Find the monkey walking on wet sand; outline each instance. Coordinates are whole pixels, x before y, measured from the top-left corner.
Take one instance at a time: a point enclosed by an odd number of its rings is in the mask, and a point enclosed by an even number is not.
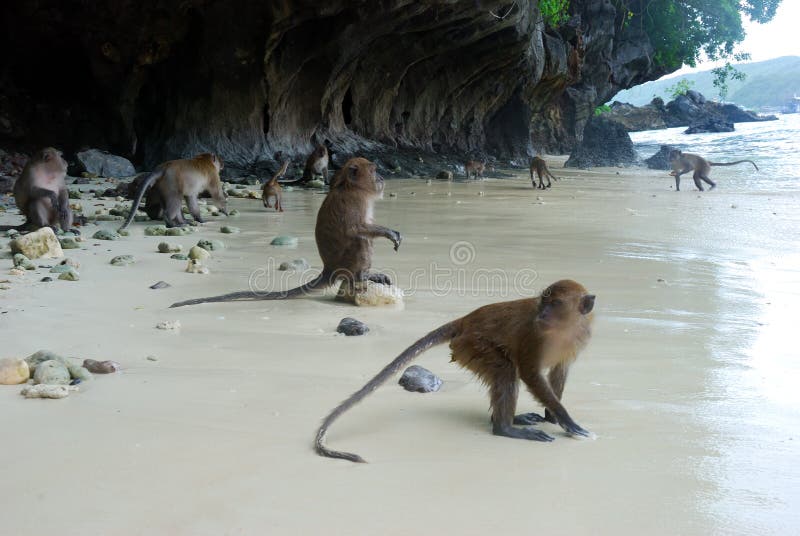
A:
[[[363,158],[351,158],[334,176],[330,189],[318,212],[315,230],[315,239],[323,265],[322,273],[310,282],[290,290],[265,293],[258,293],[253,290],[243,291],[212,297],[196,299],[175,303],[171,307],[213,302],[287,299],[299,297],[313,290],[321,290],[342,280],[338,299],[355,303],[356,294],[362,290],[367,280],[391,285],[389,278],[382,274],[370,274],[374,237],[385,237],[393,243],[396,252],[403,240],[399,232],[373,223],[374,201],[383,195],[384,181],[376,172],[376,165]]]
[[[227,215],[227,204],[219,173],[223,166],[222,160],[214,153],[202,153],[190,159],[171,160],[160,165],[140,185],[127,218],[120,230],[127,228],[133,219],[145,193],[151,186],[159,191],[157,196],[159,208],[154,214],[163,211],[163,216],[167,227],[185,226],[187,223],[182,214],[182,200],[185,199],[191,215],[197,223],[203,223],[197,196],[206,190],[211,196],[212,203],[223,213]],[[152,209],[148,206],[148,215]]]
[[[552,184],[550,179],[557,181],[559,179],[553,175],[549,170],[544,159],[537,156],[532,159],[530,165],[530,176],[533,188],[537,188],[537,186],[534,177],[534,171],[539,179],[538,189],[550,188]],[[547,177],[548,181],[546,188],[543,182],[543,177]]]
[[[578,425],[568,414],[561,401],[569,367],[589,341],[595,296],[588,293],[583,286],[573,280],[561,280],[549,286],[539,297],[492,304],[480,308],[429,333],[404,351],[365,385],[338,406],[325,418],[316,435],[315,450],[321,456],[364,462],[357,454],[330,450],[323,445],[327,430],[336,419],[371,393],[420,354],[438,344],[449,342],[453,361],[474,373],[489,389],[492,429],[495,435],[539,441],[553,441],[553,437],[538,429],[513,425],[529,425],[544,421],[560,425],[569,435],[589,437],[591,433]],[[515,415],[520,378],[532,394],[546,409],[544,417],[534,413]]]
[[[475,179],[483,178],[483,174],[486,168],[486,166],[484,162],[473,160],[468,160],[465,164],[465,170],[466,178],[469,179],[474,175]]]
[[[69,231],[73,223],[73,214],[69,204],[69,194],[65,181],[67,164],[59,150],[49,147],[34,153],[23,169],[21,174],[14,184],[13,192],[17,206],[26,218],[26,222],[19,226],[2,226],[3,230],[13,229],[32,230],[48,226],[55,228],[58,224],[64,232]]]
[[[275,208],[276,212],[283,212],[281,201],[282,197],[282,189],[278,181],[285,173],[289,164],[289,160],[285,160],[283,164],[276,174],[268,181],[264,184],[262,194],[262,201],[265,208],[271,208],[270,198],[274,198]]]
[[[717,185],[709,177],[712,166],[729,166],[747,162],[752,164],[758,172],[758,166],[751,160],[742,160],[726,163],[711,162],[700,156],[695,154],[685,153],[679,150],[674,149],[669,152],[669,160],[673,169],[669,174],[675,177],[676,187],[676,191],[679,191],[680,178],[682,174],[693,171],[693,179],[696,186],[700,191],[704,191],[701,180],[710,185],[710,189],[714,189]]]

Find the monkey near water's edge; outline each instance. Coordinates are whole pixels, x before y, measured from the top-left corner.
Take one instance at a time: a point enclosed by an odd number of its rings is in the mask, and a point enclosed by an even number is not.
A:
[[[673,171],[669,174],[675,177],[676,187],[676,191],[679,191],[680,178],[682,174],[693,171],[693,179],[696,186],[700,191],[704,191],[702,181],[710,185],[710,189],[714,189],[717,185],[709,177],[711,166],[729,166],[747,162],[752,164],[758,172],[758,166],[751,160],[742,160],[726,163],[711,162],[696,154],[684,153],[682,151],[673,149],[669,153],[668,158],[673,169]]]
[[[519,427],[513,425],[531,425],[545,420],[559,425],[571,436],[590,436],[589,432],[578,425],[568,414],[561,401],[569,367],[589,341],[595,296],[588,294],[583,286],[573,280],[561,280],[548,287],[539,297],[492,304],[482,307],[427,334],[404,351],[358,391],[345,400],[325,418],[316,435],[315,448],[318,455],[358,462],[365,461],[356,454],[330,450],[323,445],[327,430],[336,419],[376,389],[420,354],[438,344],[449,342],[453,361],[474,373],[489,389],[493,434],[501,436],[540,441],[552,441],[553,437],[542,431],[529,427]],[[532,395],[546,408],[544,418],[534,413],[515,415],[520,378]]]
[[[340,298],[354,303],[356,294],[368,280],[388,284],[389,280],[384,274],[370,274],[374,237],[385,237],[393,243],[396,252],[403,238],[399,232],[373,223],[373,209],[375,200],[381,196],[383,191],[383,180],[376,172],[376,165],[363,158],[351,158],[334,176],[330,189],[318,212],[315,233],[316,244],[323,263],[322,273],[310,282],[290,290],[265,293],[258,293],[252,290],[236,292],[218,296],[196,299],[175,303],[171,307],[213,302],[289,299],[301,296],[312,290],[320,290],[341,281]]]
[[[290,161],[286,160],[276,174],[268,181],[264,185],[262,193],[262,201],[265,208],[271,208],[270,199],[274,197],[275,207],[276,212],[283,212],[282,205],[282,189],[278,181],[285,173],[288,168]]]
[[[190,213],[198,224],[203,222],[197,197],[206,190],[210,193],[213,204],[222,212],[227,214],[227,204],[219,173],[223,166],[222,160],[216,154],[202,153],[193,158],[169,161],[162,164],[141,183],[134,199],[129,215],[120,230],[127,228],[133,219],[145,193],[151,186],[158,191],[156,198],[159,206],[148,205],[148,214],[152,216],[162,210],[166,227],[174,227],[188,225],[182,214],[182,202],[185,198]]]
[[[25,216],[27,221],[19,228],[35,229],[48,226],[54,227],[59,224],[62,230],[66,232],[72,227],[73,215],[69,205],[69,194],[65,180],[67,168],[67,162],[63,159],[61,151],[51,147],[47,147],[33,154],[31,158],[24,167],[20,176],[15,182],[13,189],[16,205]]]

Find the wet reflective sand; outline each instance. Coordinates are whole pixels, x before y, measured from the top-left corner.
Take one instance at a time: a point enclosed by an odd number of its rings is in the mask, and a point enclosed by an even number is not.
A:
[[[401,231],[406,238],[397,254],[386,240],[376,240],[375,267],[390,269],[409,294],[404,309],[352,307],[335,303],[330,295],[283,302],[212,304],[169,311],[172,301],[246,288],[251,272],[276,275],[275,263],[303,256],[319,269],[312,227],[322,195],[296,191],[284,195],[285,214],[266,213],[258,201],[231,201],[243,216],[226,222],[244,229],[240,235],[220,235],[218,222],[208,223],[199,235],[167,239],[188,247],[200,237],[223,239],[230,248],[212,258],[208,277],[183,273],[184,264],[154,252],[162,238],[142,236],[143,223],[134,225],[132,237],[118,242],[89,241],[83,250],[66,252],[81,262],[82,281],[40,284],[32,274],[0,294],[3,356],[25,356],[43,347],[63,354],[121,361],[125,373],[98,378],[65,401],[23,400],[17,387],[0,386],[3,463],[0,534],[126,535],[131,534],[615,534],[793,534],[800,530],[800,407],[796,304],[800,295],[800,193],[726,192],[724,176],[745,170],[714,171],[720,187],[711,193],[671,192],[667,173],[638,170],[553,171],[566,178],[544,193],[531,190],[527,179],[427,185],[424,180],[389,181],[386,198],[376,206],[376,221]],[[445,379],[440,393],[409,394],[392,382],[333,425],[328,445],[362,454],[371,464],[358,465],[316,457],[310,447],[318,420],[408,345],[432,328],[488,302],[535,294],[554,280],[573,277],[597,294],[595,337],[572,369],[563,401],[577,422],[597,434],[597,440],[573,440],[546,424],[556,441],[544,445],[490,435],[488,400],[481,385],[449,362],[446,347],[435,348],[416,361]],[[366,337],[335,336],[338,321],[352,315],[373,328]],[[294,251],[267,245],[279,233],[300,237]],[[128,268],[107,265],[112,256],[133,253],[141,260]],[[184,327],[177,334],[155,330],[156,322],[178,318]],[[257,281],[285,288],[299,280],[293,277]],[[540,409],[523,391],[518,411]],[[162,278],[173,286],[162,291],[146,288]]]

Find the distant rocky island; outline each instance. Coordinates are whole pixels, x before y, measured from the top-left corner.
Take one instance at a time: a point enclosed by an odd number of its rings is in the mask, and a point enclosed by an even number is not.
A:
[[[773,115],[763,116],[731,103],[719,103],[707,99],[697,91],[690,90],[666,104],[657,96],[649,104],[637,107],[631,104],[613,101],[610,111],[602,113],[604,117],[622,124],[629,132],[687,126],[687,134],[706,132],[730,132],[734,130],[734,123],[769,121],[778,119]]]

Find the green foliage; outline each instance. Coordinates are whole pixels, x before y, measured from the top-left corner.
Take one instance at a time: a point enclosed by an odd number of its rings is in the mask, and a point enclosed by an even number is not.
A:
[[[569,0],[539,0],[538,2],[539,10],[545,23],[554,28],[558,27],[569,19],[569,15],[568,11],[569,5]]]
[[[695,82],[687,79],[683,78],[675,84],[667,88],[666,87],[666,92],[673,100],[679,96],[684,95],[695,85]]]
[[[603,104],[603,105],[597,107],[594,111],[594,116],[599,116],[603,114],[604,113],[609,112],[611,111],[611,107],[607,104]]]
[[[643,31],[647,34],[655,50],[653,59],[657,65],[667,70],[675,70],[684,64],[694,67],[701,56],[713,60],[732,57],[735,45],[743,40],[745,35],[742,25],[743,14],[757,22],[767,22],[772,19],[781,0],[613,0],[623,24],[629,12],[635,14],[629,25]]]

